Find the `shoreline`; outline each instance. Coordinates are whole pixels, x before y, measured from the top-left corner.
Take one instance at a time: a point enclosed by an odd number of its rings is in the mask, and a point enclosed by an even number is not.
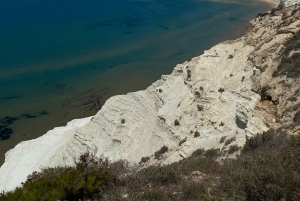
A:
[[[268,9],[272,10],[272,9],[276,7],[278,5],[274,2],[269,0],[257,0],[259,1],[267,4],[268,5]]]
[[[92,114],[89,112],[81,112],[77,107],[73,109],[78,111],[75,113],[68,113],[71,108],[64,108],[65,112],[69,116],[63,117],[64,124],[60,124],[54,125],[55,118],[59,118],[60,110],[59,112],[56,110],[52,112],[51,110],[49,115],[44,116],[30,119],[21,119],[17,121],[12,125],[16,128],[14,132],[10,141],[4,141],[1,143],[4,145],[0,150],[2,149],[0,160],[0,167],[4,163],[5,159],[5,153],[9,150],[14,148],[17,144],[28,140],[35,139],[43,135],[39,134],[44,134],[55,127],[60,126],[65,126],[67,122],[71,121],[74,119],[83,118],[87,116],[95,115],[98,112],[96,111]],[[219,34],[219,37],[213,40],[214,42],[209,45],[201,50],[202,48],[192,56],[192,57],[197,56],[203,53],[203,51],[221,42],[228,40],[232,40],[240,37],[245,34],[250,27],[249,20],[246,21],[236,25],[237,28],[233,27],[234,32],[237,32],[232,34],[233,30],[223,35]],[[130,86],[129,83],[126,87],[127,92],[124,92],[119,90],[109,89],[109,93],[114,95],[121,94],[125,94],[134,91],[138,91],[134,89],[127,90]],[[152,83],[159,79],[160,73],[158,77],[151,81],[147,80],[148,84],[144,87],[137,90],[141,90],[146,88]],[[25,125],[34,124],[38,125],[39,122],[39,126],[34,126],[34,132],[32,128],[25,128],[24,130]],[[171,69],[166,72],[162,73],[162,74],[170,72],[176,64],[176,63],[169,65]],[[44,127],[49,119],[52,126]],[[263,5],[263,10],[266,10],[265,5]],[[113,70],[117,71],[119,68],[114,68]],[[35,113],[28,113],[31,115],[35,115]],[[42,132],[37,130],[43,128]],[[180,63],[184,60],[180,60],[178,63]],[[84,116],[75,116],[79,114]],[[185,61],[189,57],[185,57]],[[81,93],[85,94],[85,90]],[[107,97],[111,97],[110,95],[106,95]],[[253,19],[251,17],[246,19]],[[76,101],[78,98],[76,95]],[[66,119],[70,117],[72,119]],[[85,97],[82,98],[84,101]],[[10,114],[6,116],[11,116]],[[7,146],[5,143],[7,142]]]
[[[256,0],[258,1],[266,4],[267,6],[268,4],[268,11],[266,12],[270,11],[277,6],[276,3],[273,2],[269,0]],[[243,34],[245,35],[249,33],[253,28],[254,27],[251,23],[250,21],[254,19],[252,19],[248,22],[249,24],[247,31]]]
[[[245,35],[247,32],[245,33],[243,33],[241,37]],[[269,4],[268,3],[268,5],[269,5]],[[226,57],[227,57],[227,56],[226,55]],[[43,134],[43,136],[44,136],[44,135]]]

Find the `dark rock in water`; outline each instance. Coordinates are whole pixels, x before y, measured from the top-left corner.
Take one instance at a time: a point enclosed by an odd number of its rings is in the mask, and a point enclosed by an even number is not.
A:
[[[236,123],[237,127],[239,127],[241,129],[245,129],[247,127],[247,123],[243,122],[237,115],[236,117]]]
[[[46,115],[50,113],[46,111],[42,111],[41,110],[40,115]]]
[[[10,135],[5,136],[1,137],[0,138],[2,140],[6,140],[10,138]]]
[[[22,114],[21,116],[28,119],[32,118],[36,118],[37,116],[32,115],[28,114]]]
[[[0,136],[5,135],[9,135],[13,133],[12,129],[10,128],[4,128],[4,129],[0,131]]]
[[[5,128],[6,126],[11,124],[19,118],[13,117],[5,116],[7,117],[5,117],[1,119],[0,120],[1,124],[4,125]]]
[[[1,130],[0,133],[0,139],[3,140],[9,139],[11,135],[13,132],[14,131],[10,128],[5,128]]]

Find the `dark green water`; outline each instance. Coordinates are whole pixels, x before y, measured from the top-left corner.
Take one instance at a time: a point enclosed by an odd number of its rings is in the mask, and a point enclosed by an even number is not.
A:
[[[181,63],[190,58],[202,54],[204,50],[222,41],[240,37],[249,27],[248,20],[255,17],[257,13],[267,11],[267,5],[257,1],[246,0],[240,1],[201,1],[161,0],[129,1],[113,0],[109,1],[99,0],[89,0],[85,1],[73,0],[58,1],[54,0],[43,1],[31,0],[1,0],[0,5],[0,105],[1,133],[5,129],[11,129],[12,133],[0,140],[0,164],[2,164],[4,153],[21,141],[32,139],[40,136],[54,127],[62,125],[73,119],[94,115],[108,98],[114,95],[144,89],[157,79],[163,74],[169,74],[177,63]]]

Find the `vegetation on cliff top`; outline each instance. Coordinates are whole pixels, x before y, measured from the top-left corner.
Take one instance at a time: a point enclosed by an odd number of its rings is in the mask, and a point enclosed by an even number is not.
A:
[[[215,160],[224,154],[219,149],[203,150],[198,150],[190,157],[179,162],[165,166],[151,166],[135,173],[127,167],[126,163],[120,162],[110,164],[106,161],[94,159],[90,154],[82,155],[74,167],[42,169],[41,173],[33,173],[24,184],[13,192],[4,193],[0,195],[0,201],[21,200],[28,201],[43,200],[122,200],[207,200],[300,200],[300,135],[294,136],[288,136],[282,133],[277,133],[272,130],[262,135],[258,135],[248,141],[236,159]]]

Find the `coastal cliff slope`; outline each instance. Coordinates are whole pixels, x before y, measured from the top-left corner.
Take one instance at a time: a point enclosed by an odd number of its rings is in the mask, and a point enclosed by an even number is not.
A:
[[[73,165],[74,159],[83,153],[89,151],[100,157],[106,157],[112,161],[123,159],[128,161],[132,164],[138,164],[146,166],[152,164],[169,164],[190,156],[195,150],[200,149],[220,148],[226,151],[229,147],[224,144],[221,139],[225,137],[231,141],[231,145],[243,146],[247,138],[272,128],[280,128],[284,126],[293,126],[292,130],[296,132],[299,126],[296,120],[300,113],[298,107],[300,99],[289,101],[297,92],[300,83],[294,66],[290,67],[283,66],[282,61],[288,61],[292,57],[298,57],[300,44],[298,39],[300,26],[300,6],[295,5],[285,9],[266,14],[260,15],[252,21],[253,29],[244,36],[236,40],[223,42],[213,47],[202,55],[188,60],[182,64],[178,64],[170,75],[165,75],[145,90],[113,97],[109,99],[98,113],[91,120],[86,118],[84,124],[78,124],[77,129],[70,128],[60,134],[55,141],[51,141],[54,134],[48,134],[35,140],[21,143],[7,153],[5,163],[0,169],[0,190],[12,190],[25,180],[30,171],[36,171],[42,166],[52,166]],[[51,153],[46,158],[42,155],[37,156],[32,153],[41,152],[51,149]],[[45,141],[50,142],[39,147],[33,146],[33,143],[40,144]],[[20,171],[22,168],[29,171]],[[25,149],[29,154],[24,154]]]
[[[98,156],[106,157],[113,161],[123,159],[133,163],[139,163],[143,157],[152,158],[147,163],[171,163],[191,155],[197,149],[219,148],[228,149],[219,141],[223,136],[235,142],[231,143],[242,147],[247,138],[267,130],[279,123],[277,114],[273,113],[282,102],[277,93],[271,97],[271,92],[265,91],[266,87],[273,78],[272,73],[276,71],[286,48],[286,44],[299,30],[299,6],[293,6],[284,10],[258,17],[251,22],[255,26],[249,33],[237,40],[224,42],[215,46],[201,55],[176,66],[171,75],[165,75],[145,90],[124,95],[110,98],[103,107],[90,122],[75,132],[73,137],[68,143],[57,150],[56,154],[50,161],[50,166],[63,165],[69,165],[73,163],[73,159],[87,151],[92,151]],[[152,157],[154,153],[159,151],[163,147],[168,147],[168,152]]]
[[[140,91],[110,98],[92,120],[74,133],[74,137],[64,146],[57,150],[56,155],[49,161],[52,166],[61,165],[62,157],[64,165],[71,165],[74,158],[87,151],[93,151],[98,156],[106,157],[114,161],[123,159],[133,163],[139,163],[142,157],[149,157],[164,146],[168,147],[168,151],[159,162],[172,163],[190,155],[199,148],[207,149],[213,147],[221,149],[223,145],[219,143],[221,137],[234,138],[239,147],[245,143],[246,135],[250,136],[267,130],[263,119],[254,113],[253,109],[261,97],[251,90],[255,68],[251,62],[246,58],[255,48],[244,44],[243,39],[220,44],[207,51],[202,55],[176,66],[171,75],[165,75],[159,80],[154,83],[144,91]]]

